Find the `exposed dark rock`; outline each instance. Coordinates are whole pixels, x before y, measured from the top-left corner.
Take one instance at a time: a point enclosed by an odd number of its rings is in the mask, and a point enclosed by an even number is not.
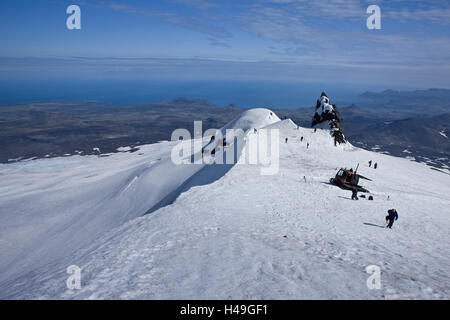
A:
[[[337,143],[341,144],[347,142],[344,135],[343,120],[337,108],[334,104],[330,104],[329,98],[327,96],[323,91],[316,104],[315,113],[313,117],[311,127],[313,127],[318,124],[328,121],[330,128],[331,134],[335,140],[335,144]]]

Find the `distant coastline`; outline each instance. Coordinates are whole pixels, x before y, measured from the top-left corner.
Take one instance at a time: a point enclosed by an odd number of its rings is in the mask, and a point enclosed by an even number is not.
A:
[[[324,90],[334,97],[337,103],[356,102],[360,99],[359,95],[366,91],[380,91],[387,88],[375,88],[360,86],[337,86],[331,87],[322,83],[310,83],[275,81],[205,81],[133,80],[110,80],[106,79],[98,80],[57,80],[35,79],[17,80],[0,80],[0,104],[47,101],[93,101],[101,103],[124,105],[131,105],[151,103],[183,97],[192,98],[204,98],[219,106],[237,105],[243,108],[268,107],[274,109],[294,109],[314,106],[317,96]]]

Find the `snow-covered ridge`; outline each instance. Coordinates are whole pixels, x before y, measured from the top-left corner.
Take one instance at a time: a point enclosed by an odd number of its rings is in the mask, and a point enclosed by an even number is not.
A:
[[[228,129],[241,129],[245,132],[254,128],[259,129],[280,121],[280,118],[272,111],[268,109],[262,108],[257,108],[251,109],[245,111],[227,124],[222,128],[222,132]]]
[[[104,158],[93,156],[75,156],[64,158],[42,159],[30,162],[0,165],[1,173],[5,178],[0,181],[0,232],[2,261],[0,265],[0,281],[25,272],[49,262],[71,254],[75,250],[85,247],[103,233],[128,221],[154,211],[174,201],[178,195],[194,186],[210,183],[218,179],[228,171],[231,166],[175,165],[171,159],[171,150],[179,142],[165,142],[151,145],[140,146],[140,151],[134,154],[122,153],[112,154]],[[246,131],[252,128],[260,128],[280,120],[273,112],[267,109],[252,109],[244,112],[233,120],[222,129],[242,129]],[[27,252],[26,260],[22,255]],[[124,151],[128,149],[122,148],[118,151]]]
[[[281,121],[270,109],[247,110],[221,130],[241,128],[245,131],[263,128],[280,129],[280,172],[273,176],[260,176],[260,167],[253,165],[174,165],[170,158],[171,149],[179,142],[166,142],[142,146],[134,153],[120,152],[104,158],[94,156],[45,159],[0,166],[0,298],[210,298],[267,298],[448,298],[449,278],[446,266],[450,263],[448,241],[450,194],[448,175],[430,169],[425,165],[359,149],[348,144],[335,147],[328,131],[298,127],[290,120]],[[350,201],[348,192],[327,184],[339,167],[354,167],[359,163],[361,173],[371,178],[370,187],[375,200]],[[380,292],[367,290],[365,266],[375,264],[382,266],[383,288]],[[75,264],[82,268],[82,290],[72,291],[65,288],[66,267]],[[396,207],[401,217],[392,230],[382,228],[385,210]],[[379,163],[379,169],[367,168],[368,159]]]

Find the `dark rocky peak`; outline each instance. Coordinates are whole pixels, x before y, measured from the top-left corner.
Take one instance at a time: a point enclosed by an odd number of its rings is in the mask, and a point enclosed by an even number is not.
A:
[[[321,123],[328,122],[330,129],[330,134],[334,137],[335,144],[340,143],[345,143],[346,141],[344,134],[343,120],[339,113],[338,109],[335,105],[330,103],[330,100],[324,91],[320,97],[317,101],[315,112],[313,117],[311,126],[313,127]]]

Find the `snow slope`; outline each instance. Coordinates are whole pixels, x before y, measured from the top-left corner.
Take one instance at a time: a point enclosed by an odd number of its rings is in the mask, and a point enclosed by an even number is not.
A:
[[[348,144],[335,147],[328,131],[299,128],[290,120],[281,121],[267,109],[255,109],[247,112],[223,128],[243,128],[252,135],[252,128],[275,128],[280,130],[280,169],[277,175],[261,175],[259,165],[174,165],[170,160],[170,151],[177,142],[165,142],[140,147],[139,152],[114,154],[108,157],[73,157],[37,160],[0,166],[0,298],[57,298],[94,299],[98,298],[175,299],[344,299],[363,298],[378,299],[415,298],[448,299],[450,287],[449,269],[450,259],[449,236],[450,176],[418,163],[356,148]],[[355,167],[360,162],[360,173],[374,180],[363,184],[373,193],[374,200],[350,201],[350,192],[330,185],[328,181],[340,167]],[[82,270],[82,290],[66,289],[66,267],[77,264]],[[374,264],[381,267],[382,290],[368,290],[366,266]],[[400,215],[392,230],[383,228],[386,210],[396,207]],[[367,166],[368,160],[379,163],[377,171]]]

